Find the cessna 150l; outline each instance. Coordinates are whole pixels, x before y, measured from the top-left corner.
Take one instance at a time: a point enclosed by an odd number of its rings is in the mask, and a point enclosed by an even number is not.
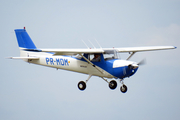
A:
[[[41,65],[51,67],[58,69],[62,69],[81,73],[87,74],[90,76],[84,81],[80,81],[78,84],[78,88],[81,90],[85,90],[86,86],[86,84],[91,77],[94,76],[98,76],[104,80],[108,83],[110,89],[114,90],[117,86],[117,82],[114,80],[108,81],[107,78],[113,79],[118,79],[122,85],[120,88],[121,92],[124,93],[127,91],[127,87],[124,83],[124,78],[129,77],[135,74],[142,62],[138,63],[128,60],[137,52],[148,51],[161,50],[170,49],[174,49],[177,47],[171,46],[160,46],[142,47],[138,47],[116,48],[110,48],[88,49],[38,49],[35,45],[24,28],[24,29],[16,29],[15,32],[19,47],[20,51],[20,57],[9,57],[12,59],[21,59],[29,63],[31,63]],[[117,53],[121,53],[124,52],[129,52],[130,56],[125,60],[119,59]]]

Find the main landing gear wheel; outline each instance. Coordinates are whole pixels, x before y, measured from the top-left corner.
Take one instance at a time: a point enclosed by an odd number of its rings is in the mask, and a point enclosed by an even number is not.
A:
[[[113,90],[117,87],[117,82],[113,80],[109,82],[109,88]]]
[[[86,83],[84,81],[80,81],[78,84],[78,88],[81,90],[85,90],[86,87]]]
[[[127,91],[127,86],[123,84],[120,88],[120,89],[122,93],[126,93]]]

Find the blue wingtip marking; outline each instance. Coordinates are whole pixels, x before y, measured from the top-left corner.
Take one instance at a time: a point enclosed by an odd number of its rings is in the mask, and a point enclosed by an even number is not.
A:
[[[178,47],[174,46],[175,49]]]

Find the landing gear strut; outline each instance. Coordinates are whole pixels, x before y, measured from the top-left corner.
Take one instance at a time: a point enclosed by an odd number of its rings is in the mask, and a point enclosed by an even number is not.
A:
[[[91,75],[89,75],[88,79],[85,81],[87,82],[81,81],[78,83],[78,88],[83,91],[84,90],[86,89],[86,84],[91,77],[93,76]]]

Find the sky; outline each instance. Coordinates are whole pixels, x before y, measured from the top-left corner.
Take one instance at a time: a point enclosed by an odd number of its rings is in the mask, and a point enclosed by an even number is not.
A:
[[[85,0],[50,0],[52,1],[44,0],[0,0],[0,38],[2,45],[0,48],[1,52],[0,65],[0,120],[10,120],[14,119],[23,120],[57,120],[62,119],[69,120],[73,119],[86,120],[98,119],[109,120],[145,120],[167,120],[171,119],[176,120],[180,120],[180,83],[179,79],[180,57],[179,55],[180,51],[180,0]],[[110,48],[148,46],[172,45],[177,47],[177,49],[169,50],[136,53],[130,60],[138,62],[145,58],[146,60],[146,65],[140,67],[135,75],[124,80],[129,90],[124,94],[120,92],[120,88],[121,84],[117,81],[118,85],[115,90],[110,90],[107,83],[99,77],[93,77],[89,80],[85,91],[80,91],[77,87],[78,82],[87,79],[88,75],[81,74],[73,72],[40,66],[27,63],[21,60],[11,60],[5,58],[12,56],[19,56],[19,51],[14,29],[20,29],[25,26],[28,33],[38,48],[86,48],[82,41],[83,39],[89,47],[94,47],[87,41],[90,40],[97,48],[99,47],[95,40],[96,39],[103,48]],[[126,59],[129,54],[120,54],[121,59]]]

